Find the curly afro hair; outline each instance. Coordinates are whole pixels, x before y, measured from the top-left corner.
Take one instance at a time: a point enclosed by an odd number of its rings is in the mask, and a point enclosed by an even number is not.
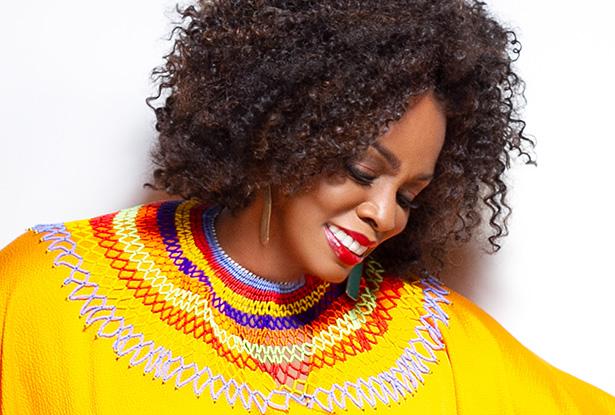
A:
[[[490,16],[483,2],[458,0],[198,0],[196,4],[177,10],[181,17],[172,33],[173,49],[153,74],[158,83],[158,93],[147,101],[156,113],[159,140],[154,151],[154,186],[170,193],[237,210],[248,205],[258,190],[269,184],[288,195],[306,190],[318,176],[340,174],[352,160],[359,159],[370,145],[407,110],[412,98],[433,90],[445,109],[447,120],[446,137],[432,183],[416,198],[419,203],[403,233],[379,247],[375,254],[388,266],[400,271],[440,265],[449,246],[467,242],[487,215],[490,228],[487,238],[493,252],[499,249],[498,239],[508,234],[506,220],[510,213],[503,176],[514,154],[533,164],[531,152],[534,143],[523,134],[525,123],[518,117],[524,86],[512,67],[521,49],[515,35]]]

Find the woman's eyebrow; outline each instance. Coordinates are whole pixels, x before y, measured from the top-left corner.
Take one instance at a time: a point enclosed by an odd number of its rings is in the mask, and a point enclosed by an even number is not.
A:
[[[388,149],[378,142],[374,142],[373,146],[385,159],[389,164],[394,171],[397,172],[401,164],[398,158]]]

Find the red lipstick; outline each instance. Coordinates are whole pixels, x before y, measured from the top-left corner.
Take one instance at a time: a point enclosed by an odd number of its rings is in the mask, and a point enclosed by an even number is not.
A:
[[[325,234],[329,245],[339,260],[348,265],[353,266],[361,262],[362,258],[351,251],[343,245],[341,243],[335,236],[327,226],[325,226]]]
[[[366,247],[372,247],[376,245],[376,241],[371,241],[368,237],[363,234],[342,227],[338,225],[334,225],[336,226],[354,239],[360,244]]]

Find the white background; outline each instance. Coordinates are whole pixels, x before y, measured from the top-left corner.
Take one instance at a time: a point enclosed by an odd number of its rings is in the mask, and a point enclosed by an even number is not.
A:
[[[613,123],[614,16],[604,1],[588,0],[581,6],[577,1],[491,0],[491,6],[500,19],[517,30],[524,47],[518,67],[527,84],[528,105],[525,113],[529,133],[537,138],[538,167],[515,168],[510,175],[514,213],[511,223],[511,234],[499,255],[488,257],[472,246],[456,255],[459,266],[448,269],[445,277],[449,284],[480,304],[528,347],[554,365],[615,394],[615,340],[613,320],[615,316],[615,273],[612,266],[614,223],[612,203],[615,138]],[[2,198],[0,222],[0,247],[10,242],[28,226],[93,216],[158,198],[141,186],[149,177],[148,153],[154,138],[153,115],[143,101],[152,91],[149,73],[170,45],[165,41],[174,4],[168,0],[147,0],[88,2],[72,0],[43,1],[34,0],[27,2],[3,1],[0,17],[0,192]]]

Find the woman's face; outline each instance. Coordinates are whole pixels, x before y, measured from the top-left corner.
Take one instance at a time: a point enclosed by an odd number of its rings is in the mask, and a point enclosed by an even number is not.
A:
[[[273,219],[276,223],[276,238],[292,261],[306,273],[317,276],[329,282],[340,282],[344,280],[353,266],[360,262],[380,244],[402,232],[410,218],[412,201],[430,182],[444,141],[446,125],[445,113],[431,92],[422,97],[369,149],[363,158],[352,163],[349,167],[346,175],[321,179],[307,192],[277,201],[274,206]]]

